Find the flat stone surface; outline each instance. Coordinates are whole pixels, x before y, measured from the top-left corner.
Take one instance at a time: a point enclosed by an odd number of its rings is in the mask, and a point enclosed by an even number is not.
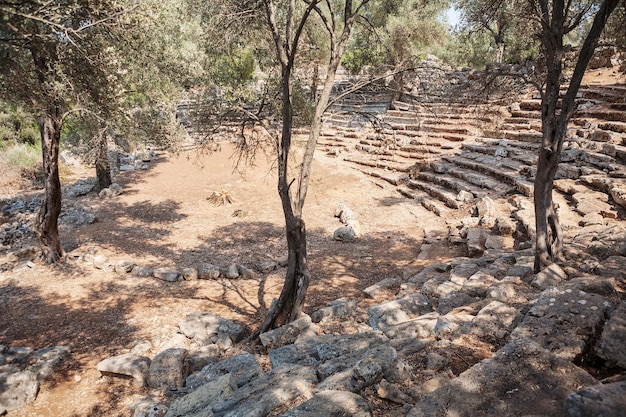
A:
[[[539,415],[562,416],[566,415],[564,403],[568,395],[582,385],[595,384],[594,378],[570,362],[542,348],[535,343],[526,339],[520,339],[506,345],[491,357],[480,362],[450,381],[431,392],[423,395],[406,417],[473,417],[478,416],[499,417],[511,415],[511,410],[515,410],[514,415],[521,416]]]
[[[545,290],[547,288],[551,286],[556,286],[562,283],[567,277],[565,273],[558,264],[551,264],[547,268],[535,275],[534,279],[531,281],[531,285],[541,290]]]
[[[241,387],[225,400],[213,402],[210,406],[215,416],[228,416],[265,417],[274,410],[302,395],[310,395],[318,380],[313,368],[298,366],[283,366],[265,374],[246,385]]]
[[[150,366],[151,361],[148,357],[137,355],[132,353],[128,353],[112,357],[104,360],[97,364],[96,370],[105,373],[116,374],[133,377],[141,386],[145,385],[147,373]]]
[[[54,369],[64,358],[68,356],[71,350],[69,346],[55,346],[37,350],[28,357],[28,362],[29,364],[27,369],[35,374],[39,382],[42,382],[52,374]]]
[[[289,411],[279,417],[318,417],[322,416],[327,417],[371,417],[370,405],[359,395],[350,392],[342,391],[325,391],[315,395],[310,399]]]
[[[591,294],[565,285],[561,287],[551,287],[543,292],[518,326],[511,332],[511,339],[526,338],[531,340],[565,358],[573,360],[579,355],[583,353],[604,322],[604,316],[610,305],[603,297],[596,294]]]
[[[210,406],[213,402],[223,401],[234,393],[237,388],[236,382],[231,374],[225,374],[200,386],[189,394],[177,399],[171,405],[164,417],[185,417],[197,413],[208,408],[207,412],[211,413]]]
[[[499,301],[492,301],[482,309],[479,312],[473,320],[465,326],[467,332],[477,336],[482,339],[492,342],[498,342],[503,340],[511,331],[514,327],[521,319],[521,315],[517,309]]]
[[[626,302],[622,302],[612,313],[610,318],[605,324],[597,350],[600,357],[607,360],[610,364],[614,364],[626,370]]]
[[[468,279],[463,285],[461,289],[464,292],[473,297],[485,297],[488,290],[490,286],[498,282],[496,278],[491,275],[487,273],[482,271],[478,271],[470,277]]]
[[[344,298],[340,298],[329,302],[326,307],[324,307],[316,311],[311,314],[311,319],[314,323],[318,323],[322,321],[327,318],[336,317],[343,317],[352,315],[357,312],[357,302],[353,300],[349,300]]]
[[[369,308],[368,313],[369,323],[372,328],[382,330],[412,319],[424,314],[432,311],[432,304],[428,298],[421,294],[414,294],[404,298],[383,303]]]
[[[192,389],[211,381],[222,375],[231,374],[234,382],[238,387],[245,385],[263,373],[263,370],[253,355],[245,352],[244,354],[234,355],[216,363],[207,366],[200,371],[196,373],[189,375],[186,380],[186,386]]]

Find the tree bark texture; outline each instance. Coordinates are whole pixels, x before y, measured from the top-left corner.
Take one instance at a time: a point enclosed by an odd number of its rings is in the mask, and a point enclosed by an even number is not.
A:
[[[57,109],[53,108],[40,117],[39,123],[42,145],[42,154],[44,177],[44,196],[41,207],[35,220],[34,230],[40,244],[43,259],[50,264],[58,262],[63,258],[64,254],[58,231],[58,220],[62,206],[62,200],[58,160],[61,129],[61,123]]]
[[[541,111],[543,136],[534,186],[534,199],[536,223],[536,240],[534,270],[538,272],[555,262],[563,259],[563,233],[553,203],[552,190],[569,122],[576,108],[575,100],[588,64],[594,52],[601,34],[608,19],[620,0],[604,0],[594,18],[593,23],[581,48],[577,62],[567,91],[559,104],[560,92],[560,83],[563,67],[563,36],[573,28],[567,28],[565,4],[563,0],[554,0],[550,6],[548,0],[540,0],[539,4],[543,29],[541,38],[546,59],[546,82],[542,97]]]
[[[110,187],[112,183],[110,163],[108,158],[107,151],[107,139],[104,134],[100,139],[98,143],[98,153],[96,159],[95,165],[99,189],[100,190]]]

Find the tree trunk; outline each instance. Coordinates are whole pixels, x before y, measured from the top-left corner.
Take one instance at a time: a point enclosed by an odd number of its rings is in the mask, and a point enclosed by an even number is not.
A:
[[[112,183],[111,172],[110,165],[107,153],[107,141],[106,134],[103,134],[98,143],[98,153],[95,165],[99,189],[100,190],[110,187]]]
[[[50,264],[60,261],[65,255],[59,238],[58,227],[58,219],[61,211],[62,201],[58,162],[61,128],[61,124],[58,114],[58,109],[54,108],[41,116],[39,123],[42,145],[42,154],[45,190],[42,205],[35,220],[34,231],[40,243],[43,259]]]
[[[542,41],[545,51],[547,73],[545,90],[542,95],[542,104],[541,108],[543,141],[540,151],[534,187],[534,199],[536,222],[536,241],[534,269],[536,273],[540,271],[556,261],[562,260],[563,234],[552,200],[552,190],[569,121],[575,109],[575,100],[588,64],[593,54],[600,36],[608,19],[620,0],[606,0],[602,2],[594,18],[593,23],[581,48],[568,89],[559,108],[560,83],[563,61],[563,41],[566,15],[562,1],[555,1],[551,7],[546,0],[542,0],[540,4],[543,22]]]

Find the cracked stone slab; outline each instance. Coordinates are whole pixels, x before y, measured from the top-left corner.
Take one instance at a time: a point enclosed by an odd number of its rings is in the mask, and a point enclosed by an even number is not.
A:
[[[542,346],[569,360],[573,360],[587,349],[588,345],[604,323],[605,312],[611,305],[601,296],[578,290],[573,286],[565,286],[559,287],[552,287],[542,292],[537,300],[521,322],[511,333],[512,340],[520,338],[528,338],[538,343]]]
[[[371,417],[372,415],[369,404],[359,395],[345,391],[325,391],[315,395],[310,399],[289,411],[279,417],[317,417],[321,416],[330,417]]]
[[[567,416],[564,403],[568,395],[579,387],[598,383],[588,373],[574,365],[568,360],[558,356],[527,339],[518,339],[506,345],[491,357],[480,362],[435,390],[422,396],[414,408],[408,413],[407,417],[474,417],[479,415],[485,417],[499,417],[511,415],[511,410],[515,410],[515,415],[546,415]]]

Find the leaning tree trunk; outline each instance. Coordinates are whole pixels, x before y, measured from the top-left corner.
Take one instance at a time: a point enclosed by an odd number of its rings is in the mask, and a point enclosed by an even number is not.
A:
[[[282,95],[282,115],[283,121],[279,151],[278,166],[278,189],[285,218],[288,253],[288,264],[283,288],[278,299],[274,301],[259,331],[261,333],[295,320],[299,317],[302,311],[310,278],[310,274],[307,265],[306,231],[304,223],[300,215],[295,215],[288,179],[288,163],[292,137],[293,117],[292,89],[291,84],[291,67],[284,67],[281,81]]]
[[[64,253],[58,231],[58,219],[61,211],[62,201],[59,173],[59,149],[61,129],[61,123],[57,108],[52,108],[40,118],[39,123],[42,145],[42,153],[44,180],[44,197],[41,207],[35,220],[34,231],[40,243],[43,259],[48,263],[55,263],[62,259]]]

